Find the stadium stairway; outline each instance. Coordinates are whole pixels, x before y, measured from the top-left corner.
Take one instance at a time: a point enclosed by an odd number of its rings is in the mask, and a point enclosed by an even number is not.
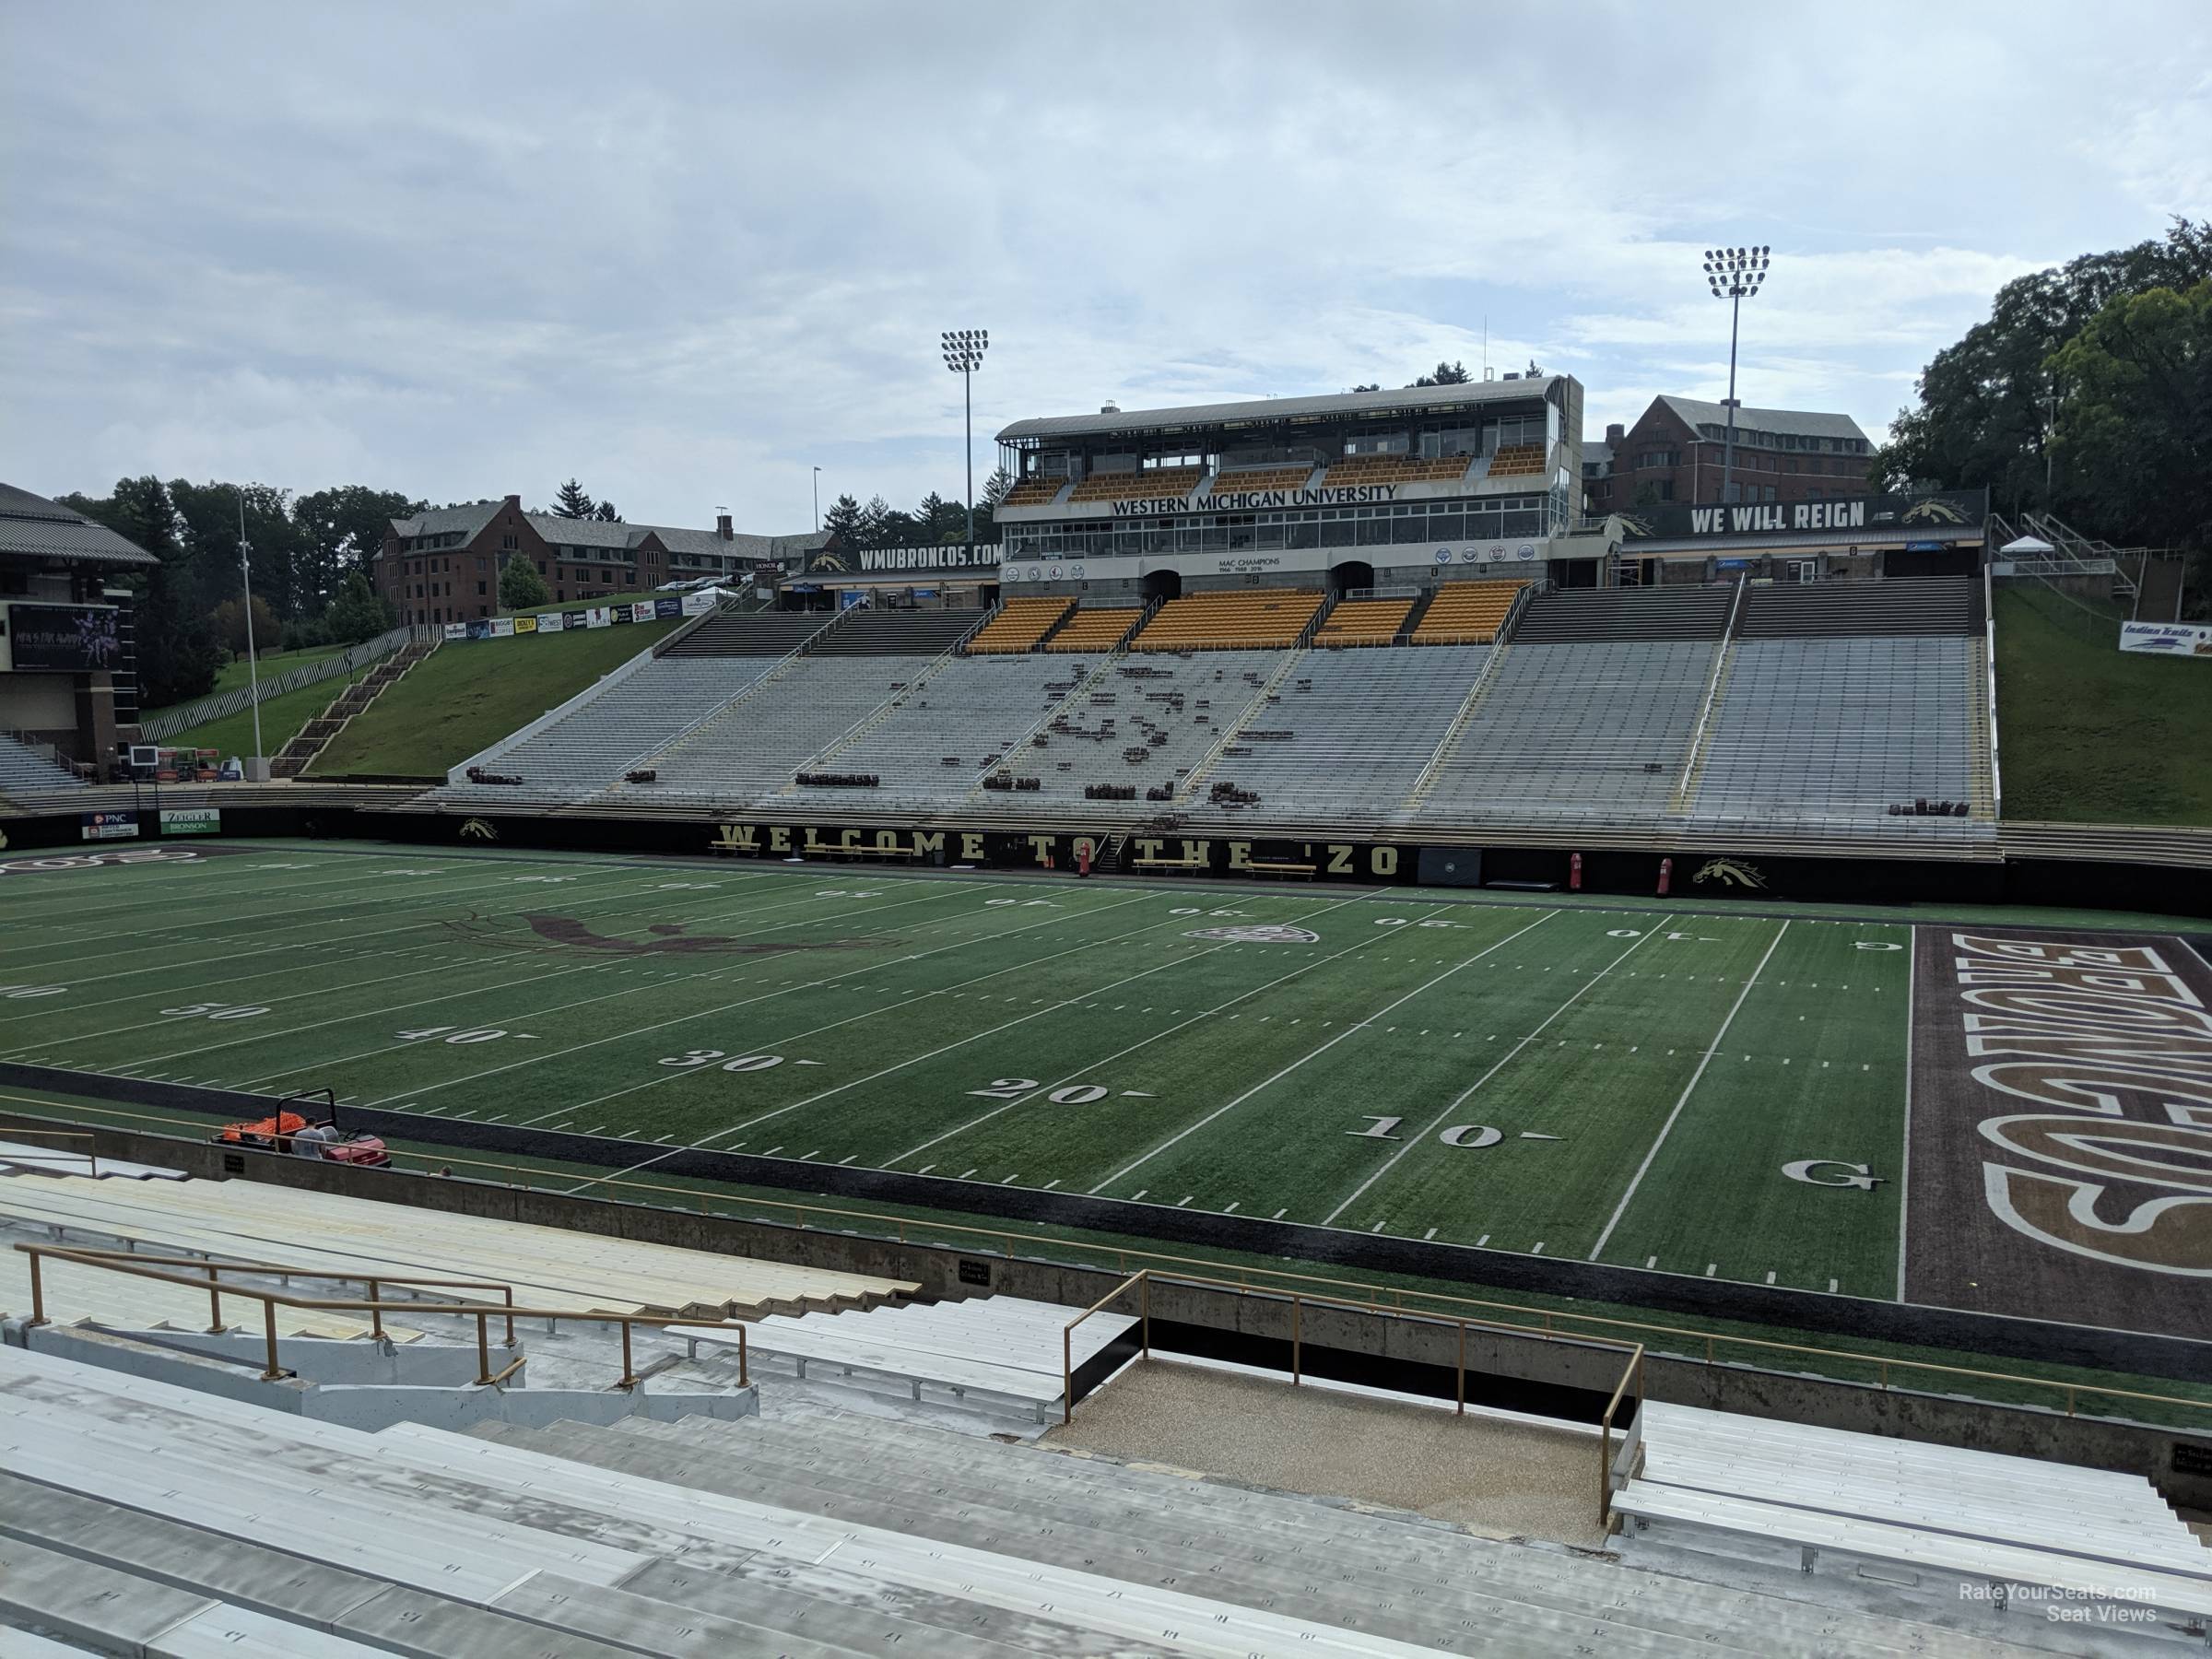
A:
[[[86,786],[76,775],[29,745],[5,735],[0,735],[0,796],[18,791],[80,790]]]
[[[1732,585],[1549,590],[1534,597],[1512,631],[1514,642],[1526,644],[1715,641],[1722,639],[1736,593]]]
[[[320,715],[305,724],[271,761],[270,775],[277,780],[297,777],[347,724],[374,702],[388,688],[440,647],[441,641],[415,641],[380,664],[366,676],[341,690]]]

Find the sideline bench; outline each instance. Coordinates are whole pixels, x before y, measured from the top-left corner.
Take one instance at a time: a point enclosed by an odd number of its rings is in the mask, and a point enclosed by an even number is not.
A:
[[[1289,877],[1313,878],[1317,872],[1316,865],[1265,861],[1250,861],[1245,867],[1255,874]]]
[[[1149,858],[1136,858],[1129,861],[1132,869],[1147,869],[1165,871],[1201,871],[1210,869],[1210,865],[1207,860],[1197,858],[1175,859]]]

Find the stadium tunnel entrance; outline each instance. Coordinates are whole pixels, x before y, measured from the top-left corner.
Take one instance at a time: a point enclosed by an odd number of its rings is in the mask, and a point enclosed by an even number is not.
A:
[[[1180,571],[1171,569],[1150,571],[1142,577],[1142,593],[1146,602],[1172,600],[1182,596],[1182,581]]]
[[[1373,565],[1364,561],[1347,561],[1331,567],[1328,575],[1328,587],[1332,596],[1340,598],[1351,592],[1371,588],[1376,584]]]

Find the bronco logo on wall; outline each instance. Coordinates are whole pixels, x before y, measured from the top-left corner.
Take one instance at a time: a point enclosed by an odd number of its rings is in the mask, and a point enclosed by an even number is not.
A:
[[[1693,884],[1702,885],[1710,881],[1724,887],[1738,887],[1749,889],[1764,889],[1768,883],[1757,866],[1738,860],[1724,858],[1713,858],[1699,869],[1692,878]]]

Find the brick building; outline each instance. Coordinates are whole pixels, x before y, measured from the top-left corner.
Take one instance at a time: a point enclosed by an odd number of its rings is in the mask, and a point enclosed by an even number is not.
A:
[[[1721,499],[1727,410],[1720,404],[1663,394],[1655,399],[1633,426],[1609,425],[1603,443],[1585,442],[1583,459],[1584,510],[1593,518],[1641,506],[1715,503]],[[1730,502],[1792,503],[1865,495],[1872,445],[1858,423],[1842,414],[1738,407]]]
[[[563,517],[524,511],[516,495],[392,520],[371,572],[374,588],[396,606],[402,623],[469,621],[500,614],[499,577],[506,559],[521,556],[535,564],[555,603],[625,598],[698,578],[739,578],[758,571],[795,570],[806,556],[831,544],[832,533],[771,536],[735,533],[729,515],[720,515],[712,531]]]

